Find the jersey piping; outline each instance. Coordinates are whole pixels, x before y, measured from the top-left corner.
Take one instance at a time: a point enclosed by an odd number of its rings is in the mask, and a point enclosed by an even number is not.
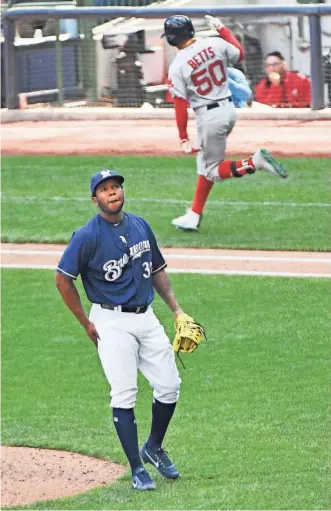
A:
[[[152,270],[152,275],[153,275],[159,272],[165,268],[167,267],[167,263],[164,263],[163,265],[153,271]]]
[[[71,273],[66,272],[59,267],[57,267],[57,271],[58,270],[62,273],[71,277],[76,280],[77,278],[78,277],[70,274]]]

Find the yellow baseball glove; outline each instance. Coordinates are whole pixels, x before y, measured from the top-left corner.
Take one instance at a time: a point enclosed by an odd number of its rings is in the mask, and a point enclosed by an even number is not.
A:
[[[195,351],[199,345],[206,337],[204,328],[191,317],[184,313],[180,313],[177,317],[174,324],[176,331],[175,337],[173,343],[173,348],[176,353],[191,353]]]

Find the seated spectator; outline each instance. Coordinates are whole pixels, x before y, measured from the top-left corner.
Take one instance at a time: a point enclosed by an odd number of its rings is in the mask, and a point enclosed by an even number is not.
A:
[[[252,96],[252,92],[250,88],[249,84],[244,74],[240,70],[233,68],[227,67],[229,86],[235,107],[240,108],[247,107],[249,102],[251,103]]]
[[[309,79],[305,76],[296,72],[288,71],[284,57],[280,52],[275,51],[268,54],[266,58],[265,65],[266,77],[261,80],[257,85],[255,91],[255,95],[256,101],[275,107],[300,108],[309,107],[311,102],[311,87]]]

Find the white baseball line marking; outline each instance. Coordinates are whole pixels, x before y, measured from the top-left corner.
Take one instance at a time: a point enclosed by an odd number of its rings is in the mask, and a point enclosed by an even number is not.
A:
[[[256,206],[286,207],[305,208],[331,208],[331,203],[306,203],[284,202],[273,202],[269,201],[257,202],[235,201],[228,201],[210,200],[208,202],[208,206],[218,206],[216,207],[224,206],[228,207],[229,206],[239,207]],[[85,202],[89,199],[87,196],[67,197],[56,196],[48,197],[26,196],[25,197],[11,196],[5,194],[1,194],[2,200],[15,201],[19,200],[28,202],[31,201],[45,201],[64,202],[71,201]],[[189,200],[160,198],[131,198],[126,200],[126,202],[137,202],[139,203],[144,202],[162,204],[175,204],[190,205],[192,201]]]
[[[216,275],[220,274],[229,275],[238,275],[255,276],[288,277],[293,277],[316,278],[331,278],[331,274],[300,273],[285,272],[257,271],[233,270],[205,270],[203,269],[199,270],[191,269],[193,270],[177,269],[167,269],[167,272],[172,273],[184,273],[201,274]]]
[[[23,250],[15,249],[2,249],[1,252],[2,254],[17,255],[35,255],[54,256],[59,255],[60,257],[63,253],[63,251],[45,250],[29,250],[21,249]]]
[[[217,260],[230,261],[234,260],[250,262],[251,261],[262,261],[285,262],[305,262],[321,264],[324,263],[331,263],[331,258],[322,258],[300,257],[286,257],[264,256],[257,256],[245,255],[241,256],[225,255],[198,255],[176,254],[164,254],[165,259],[202,260]],[[10,249],[3,249],[0,253],[11,255],[27,255],[62,256],[63,251],[44,250]]]
[[[284,277],[307,278],[331,278],[331,274],[302,273],[261,271],[230,270],[217,270],[195,269],[172,269],[168,268],[167,273],[201,274],[212,275],[221,275],[256,276]],[[33,269],[56,270],[57,266],[55,265],[42,265],[20,264],[0,264],[1,268],[20,269]]]

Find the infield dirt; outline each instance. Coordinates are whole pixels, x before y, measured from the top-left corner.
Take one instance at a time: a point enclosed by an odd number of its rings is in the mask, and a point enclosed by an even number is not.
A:
[[[144,119],[140,120],[57,121],[21,122],[2,124],[2,155],[9,155],[72,155],[107,155],[116,154],[131,155],[178,155],[185,157],[179,146],[177,130],[174,119]],[[318,157],[331,157],[331,120],[316,120],[310,121],[281,119],[277,120],[249,120],[239,119],[228,140],[227,155],[250,155],[263,146],[277,156]],[[188,132],[194,142],[195,127],[194,120],[189,120]]]

